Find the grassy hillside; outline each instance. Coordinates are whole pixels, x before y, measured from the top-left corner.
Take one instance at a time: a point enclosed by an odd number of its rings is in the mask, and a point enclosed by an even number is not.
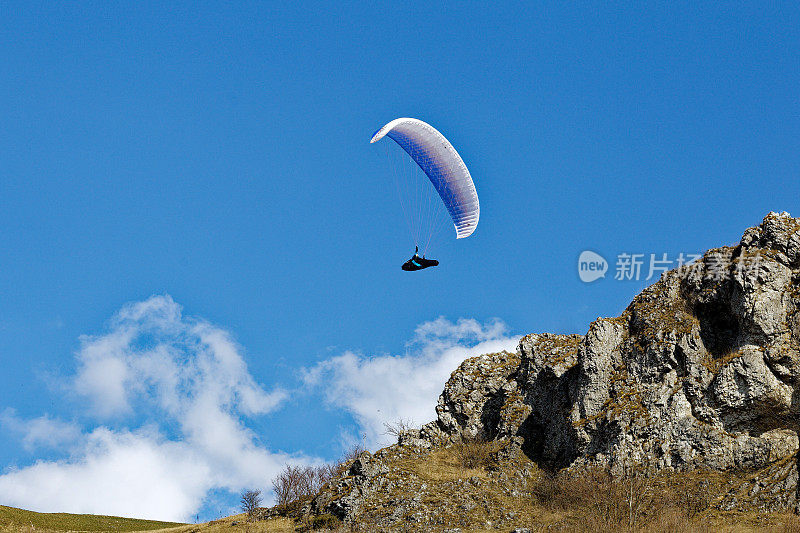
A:
[[[201,524],[188,524],[96,515],[86,515],[62,513],[39,513],[0,505],[0,533],[41,533],[72,532],[127,532],[148,531],[152,533],[222,533],[226,532],[239,533],[290,533],[295,531],[295,523],[291,519],[278,517],[270,520],[247,524],[245,515],[237,515]]]
[[[12,531],[27,528],[34,530],[67,531],[111,531],[124,532],[154,530],[183,526],[184,524],[177,523],[117,517],[96,515],[59,513],[39,513],[0,505],[0,528],[7,531]]]

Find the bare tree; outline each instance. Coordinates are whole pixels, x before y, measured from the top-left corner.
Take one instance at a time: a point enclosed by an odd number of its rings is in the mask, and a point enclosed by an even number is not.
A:
[[[277,505],[286,505],[295,499],[297,490],[298,480],[298,468],[287,464],[282,471],[272,480],[273,490],[276,496]]]
[[[306,467],[287,465],[284,468],[272,482],[278,505],[285,505],[293,502],[302,497],[314,494],[317,487],[315,471],[314,467]]]
[[[260,506],[262,501],[261,496],[261,490],[248,490],[242,492],[240,502],[242,511],[247,512],[248,519],[252,519],[256,511]]]

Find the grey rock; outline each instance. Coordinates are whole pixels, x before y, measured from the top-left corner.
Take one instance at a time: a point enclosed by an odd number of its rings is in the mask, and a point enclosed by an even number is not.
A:
[[[765,468],[797,453],[798,389],[800,370],[800,219],[771,212],[758,227],[748,229],[738,245],[709,250],[698,262],[670,271],[637,296],[620,317],[596,319],[585,336],[536,334],[521,338],[516,354],[488,354],[465,361],[451,376],[438,402],[436,428],[450,440],[467,437],[506,439],[542,467],[554,469],[600,465],[621,473],[633,468],[670,469],[710,468],[720,470]],[[778,497],[788,509],[797,501],[796,490],[783,490]]]

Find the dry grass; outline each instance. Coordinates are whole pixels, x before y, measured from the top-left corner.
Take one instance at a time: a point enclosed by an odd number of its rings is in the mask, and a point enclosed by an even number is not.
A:
[[[776,532],[783,531],[800,533],[800,518],[792,513],[738,512],[715,511],[712,505],[719,491],[723,476],[713,473],[678,473],[649,477],[634,475],[624,478],[613,478],[601,470],[589,470],[578,476],[543,476],[531,485],[532,507],[551,512],[548,518],[543,513],[532,527],[532,531],[550,529],[556,524],[569,530],[592,532],[601,531],[653,533],[668,532],[680,533],[685,532],[710,533],[715,532],[740,533],[758,531]]]
[[[424,479],[436,482],[451,481],[474,477],[478,477],[484,479],[488,478],[486,470],[482,468],[465,468],[461,459],[455,451],[454,447],[448,448],[440,448],[433,451],[422,458],[405,461],[404,467]]]
[[[453,452],[459,463],[464,469],[489,469],[496,466],[494,455],[498,448],[497,443],[478,438],[465,439],[453,445]]]
[[[245,515],[240,515],[201,524],[183,525],[175,527],[151,530],[146,530],[152,533],[287,533],[296,532],[296,523],[291,519],[279,517],[264,521],[248,522]],[[43,528],[29,525],[16,524],[12,525],[0,526],[0,533],[62,533],[66,531],[87,531],[80,529],[59,529]],[[121,530],[110,528],[90,531],[104,531],[115,532]],[[128,532],[137,530],[124,530]]]
[[[277,517],[261,521],[247,521],[247,514],[241,514],[203,524],[199,524],[189,529],[184,528],[180,530],[167,530],[158,533],[223,533],[227,532],[246,533],[289,533],[295,531],[295,523],[292,519],[283,517]]]
[[[248,521],[246,513],[200,524],[186,524],[94,515],[85,515],[61,513],[38,513],[4,506],[0,506],[0,533],[50,533],[77,532],[128,532],[147,531],[151,533],[221,533],[225,532],[248,533],[287,533],[296,531],[296,523],[291,519],[279,517],[263,521]]]

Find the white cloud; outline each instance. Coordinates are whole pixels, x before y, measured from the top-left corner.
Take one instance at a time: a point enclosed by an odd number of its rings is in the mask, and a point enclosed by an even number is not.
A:
[[[353,415],[370,448],[375,448],[392,440],[384,434],[384,422],[392,423],[400,419],[411,420],[419,425],[434,419],[436,402],[447,379],[463,360],[478,355],[506,350],[515,351],[519,337],[508,333],[506,325],[500,321],[481,323],[472,319],[461,319],[454,323],[442,318],[419,325],[405,355],[366,356],[349,351],[321,362],[305,372],[304,379],[309,387],[321,389],[327,401],[333,406],[345,409]]]
[[[8,408],[0,416],[0,424],[5,428],[15,433],[21,434],[24,448],[28,451],[32,451],[38,448],[47,448],[56,449],[65,444],[74,443],[80,436],[81,432],[79,426],[52,418],[47,415],[28,420],[17,417],[15,410]]]
[[[61,461],[41,461],[0,475],[0,502],[33,510],[109,514],[182,521],[194,515],[211,489],[225,489],[236,492],[246,488],[265,488],[286,462],[304,462],[304,458],[270,451],[260,446],[255,434],[244,423],[242,416],[264,415],[275,409],[286,396],[282,390],[266,391],[249,373],[241,349],[226,331],[204,321],[182,315],[180,307],[168,296],[157,296],[125,306],[113,318],[105,335],[82,337],[80,350],[76,354],[77,372],[72,381],[73,390],[86,399],[93,414],[104,423],[83,434],[74,426],[45,416],[29,421],[19,420],[11,410],[3,414],[4,425],[22,434],[25,446],[61,445],[73,452]],[[136,423],[139,429],[129,429],[122,424]]]
[[[112,417],[131,413],[131,400],[150,400],[175,417],[198,403],[210,402],[223,408],[236,408],[249,415],[266,414],[275,408],[286,395],[279,390],[268,393],[257,384],[249,373],[240,348],[225,331],[206,322],[182,316],[180,307],[168,296],[156,296],[145,301],[127,305],[112,319],[110,331],[103,336],[84,336],[81,340],[82,346],[77,356],[79,367],[75,382],[76,391],[90,400],[98,416]]]

